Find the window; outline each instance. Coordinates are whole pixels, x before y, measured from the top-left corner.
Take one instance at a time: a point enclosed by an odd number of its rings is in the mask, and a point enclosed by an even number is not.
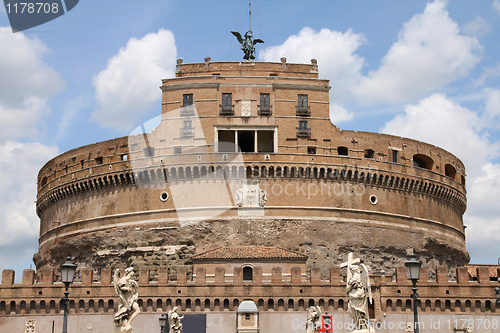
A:
[[[374,150],[370,149],[367,149],[366,148],[365,153],[364,157],[367,158],[373,159],[374,158],[374,154],[375,154]]]
[[[183,97],[183,107],[184,107],[188,106],[193,105],[193,94],[184,94]]]
[[[343,146],[341,146],[337,148],[337,154],[340,155],[344,156],[348,156],[348,148]]]
[[[193,104],[193,94],[184,94],[183,97],[183,107],[181,110],[181,116],[190,116],[194,115]]]
[[[307,148],[308,154],[316,154],[316,147],[309,147]]]
[[[457,178],[456,177],[456,169],[450,164],[446,164],[445,167],[445,175],[453,179]]]
[[[175,154],[177,155],[182,153],[182,147],[178,146],[175,146],[174,149],[174,154]]]
[[[181,137],[191,137],[195,134],[194,133],[192,125],[192,120],[184,120],[183,124],[184,124],[182,129],[181,127]]]
[[[243,267],[243,281],[252,281],[253,279],[253,268],[249,266],[245,266],[247,267]]]
[[[433,168],[434,161],[429,157],[425,155],[421,154],[416,154],[414,155],[413,156],[413,166],[415,167],[427,169],[432,170]]]
[[[300,137],[310,137],[311,133],[311,131],[309,127],[308,126],[308,121],[306,120],[299,120],[299,126],[297,129],[297,136]]]
[[[394,163],[398,163],[398,151],[396,150],[392,150],[392,162]]]
[[[259,115],[267,115],[267,116],[271,115],[270,95],[269,93],[261,93],[260,96]]]
[[[240,151],[244,153],[275,153],[275,143],[274,139],[275,133],[275,129],[250,129],[242,128],[240,129],[217,129],[217,150],[219,153],[234,152]]]
[[[95,160],[96,164],[103,164],[103,158],[101,155],[100,157],[96,157]]]
[[[232,93],[223,93],[222,96],[222,101],[220,113],[222,115],[234,115],[234,108],[232,104]]]
[[[298,102],[296,112],[297,110],[297,116],[309,116],[310,114],[310,110],[308,104],[308,95],[303,94],[299,94],[298,97]]]

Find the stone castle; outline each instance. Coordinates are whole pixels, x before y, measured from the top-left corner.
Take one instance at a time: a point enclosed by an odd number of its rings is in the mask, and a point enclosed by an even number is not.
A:
[[[71,287],[70,314],[80,317],[76,332],[99,331],[117,307],[111,280],[112,269],[133,266],[139,273],[141,315],[150,332],[158,328],[143,318],[153,318],[177,305],[183,312],[206,315],[206,332],[306,332],[298,323],[304,322],[307,306],[318,306],[339,320],[347,320],[344,276],[339,267],[351,251],[370,267],[374,300],[369,312],[374,321],[412,322],[410,287],[404,266],[409,251],[415,253],[424,266],[419,284],[419,307],[428,325],[437,317],[446,332],[460,331],[458,318],[489,323],[481,332],[495,332],[491,325],[500,318],[493,288],[499,285],[496,266],[468,265],[463,220],[466,204],[465,166],[457,157],[441,148],[415,140],[383,134],[341,130],[330,122],[329,80],[320,79],[316,60],[308,64],[289,64],[284,57],[280,63],[244,62],[213,62],[207,57],[203,63],[185,64],[179,58],[175,78],[162,80],[162,116],[139,127],[129,136],[80,147],[53,158],[40,170],[38,178],[37,213],[40,218],[39,252],[33,257],[38,271],[24,270],[22,284],[14,284],[14,271],[7,270],[2,273],[0,304],[0,325],[25,325],[23,320],[38,320],[43,328],[59,320],[61,285],[58,281],[58,267],[69,254],[78,265],[77,280]],[[254,301],[258,317],[236,317],[243,301]],[[382,332],[405,331],[388,328]]]

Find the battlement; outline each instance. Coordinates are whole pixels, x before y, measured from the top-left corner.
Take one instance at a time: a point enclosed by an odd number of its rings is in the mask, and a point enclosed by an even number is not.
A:
[[[172,279],[169,278],[169,270],[165,267],[160,267],[154,277],[148,269],[138,269],[139,304],[143,312],[166,311],[174,306],[178,306],[184,311],[235,311],[239,303],[245,299],[253,299],[258,306],[259,311],[304,311],[308,306],[318,305],[326,312],[342,312],[347,310],[347,299],[345,295],[345,281],[339,268],[330,268],[330,276],[328,280],[321,279],[320,269],[314,268],[307,275],[298,267],[293,267],[290,273],[283,273],[279,267],[273,267],[271,275],[264,275],[259,267],[254,268],[252,280],[244,281],[241,267],[235,268],[233,272],[225,272],[223,268],[217,269],[215,275],[206,275],[204,267],[198,267],[190,279],[186,267],[178,267]],[[477,267],[477,281],[473,280],[469,272],[470,267],[461,267],[456,270],[456,280],[451,280],[446,269],[440,268],[435,271],[436,280],[426,278],[428,271],[423,267],[418,285],[420,311],[439,312],[500,312],[495,303],[494,287],[499,286],[499,282],[490,278],[489,267]],[[0,306],[0,315],[47,314],[55,314],[63,310],[59,302],[64,287],[62,283],[56,281],[57,272],[52,270],[43,270],[35,274],[34,270],[28,269],[23,271],[22,283],[14,283],[16,273],[12,270],[3,270],[2,275]],[[112,283],[112,269],[102,269],[99,277],[95,279],[93,269],[79,269],[78,274],[79,281],[70,285],[70,313],[104,313],[117,311],[117,298]],[[400,266],[392,276],[371,275],[371,279],[375,305],[375,316],[389,312],[411,312],[411,285],[407,279],[406,268]]]
[[[243,280],[243,267],[235,267],[233,272],[226,272],[223,267],[217,267],[214,274],[206,274],[204,267],[197,267],[196,272],[189,272],[185,266],[176,267],[176,272],[171,272],[167,267],[160,267],[153,276],[148,268],[142,268],[137,272],[139,285],[143,286],[156,285],[201,286],[213,284],[218,285],[325,285],[335,286],[345,285],[345,277],[338,268],[330,268],[330,279],[322,279],[320,268],[312,268],[308,274],[302,272],[300,267],[293,267],[290,273],[282,272],[282,267],[273,267],[271,274],[262,273],[260,266],[255,267],[251,280]],[[451,278],[447,269],[440,267],[435,270],[433,279],[429,278],[429,273],[426,268],[421,268],[421,277],[418,283],[421,286],[457,285],[464,286],[491,286],[498,282],[498,276],[492,277],[490,273],[492,266],[485,265],[476,267],[460,267],[456,269],[456,274]],[[37,272],[31,268],[23,271],[21,283],[15,283],[15,271],[10,269],[3,269],[0,288],[36,286],[59,286],[58,277],[59,270],[44,269]],[[100,275],[94,275],[94,269],[78,269],[74,285],[88,286],[93,285],[112,285],[112,270],[108,268],[101,269]],[[398,267],[393,275],[370,275],[376,285],[394,286],[404,286],[410,284],[405,267]],[[471,269],[475,270],[474,274],[470,274]],[[125,269],[120,269],[122,275]]]
[[[263,62],[249,62],[245,61],[233,62],[212,62],[210,57],[206,57],[204,63],[194,63],[184,64],[182,59],[177,59],[176,77],[200,76],[264,76],[310,78],[318,79],[318,67],[316,59],[311,59],[311,64],[297,64],[287,63],[286,58],[281,58],[281,63]]]

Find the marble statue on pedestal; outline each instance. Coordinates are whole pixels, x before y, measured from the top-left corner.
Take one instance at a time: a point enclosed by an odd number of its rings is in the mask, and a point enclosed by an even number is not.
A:
[[[371,333],[376,331],[374,329],[370,324],[368,308],[368,302],[372,303],[373,302],[369,277],[369,271],[367,266],[360,262],[360,259],[353,259],[353,254],[349,253],[347,262],[342,264],[341,267],[347,267],[347,277],[346,294],[349,298],[348,305],[348,312],[352,319],[353,325],[352,333]]]
[[[168,312],[168,320],[170,331],[170,333],[181,333],[182,329],[182,325],[183,327],[181,320],[185,317],[183,316],[179,316],[178,312],[177,314],[178,307],[174,307],[173,309]]]
[[[322,313],[320,308],[319,306],[313,307],[315,306],[310,306],[308,309],[307,322],[306,333],[318,333],[318,329],[321,328],[321,323],[320,321]]]
[[[133,268],[127,268],[123,277],[119,279],[119,269],[115,269],[113,280],[115,290],[119,297],[118,310],[114,317],[115,327],[115,332],[119,332],[132,333],[132,327],[129,323],[141,312],[137,301],[138,297],[138,293],[137,291],[138,285],[136,281],[132,279],[134,272]]]

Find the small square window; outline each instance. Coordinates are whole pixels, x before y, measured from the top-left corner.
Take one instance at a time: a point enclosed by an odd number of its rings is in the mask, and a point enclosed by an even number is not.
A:
[[[182,154],[182,147],[178,146],[174,147],[174,154]]]
[[[307,148],[308,154],[316,154],[316,147],[309,147]]]

